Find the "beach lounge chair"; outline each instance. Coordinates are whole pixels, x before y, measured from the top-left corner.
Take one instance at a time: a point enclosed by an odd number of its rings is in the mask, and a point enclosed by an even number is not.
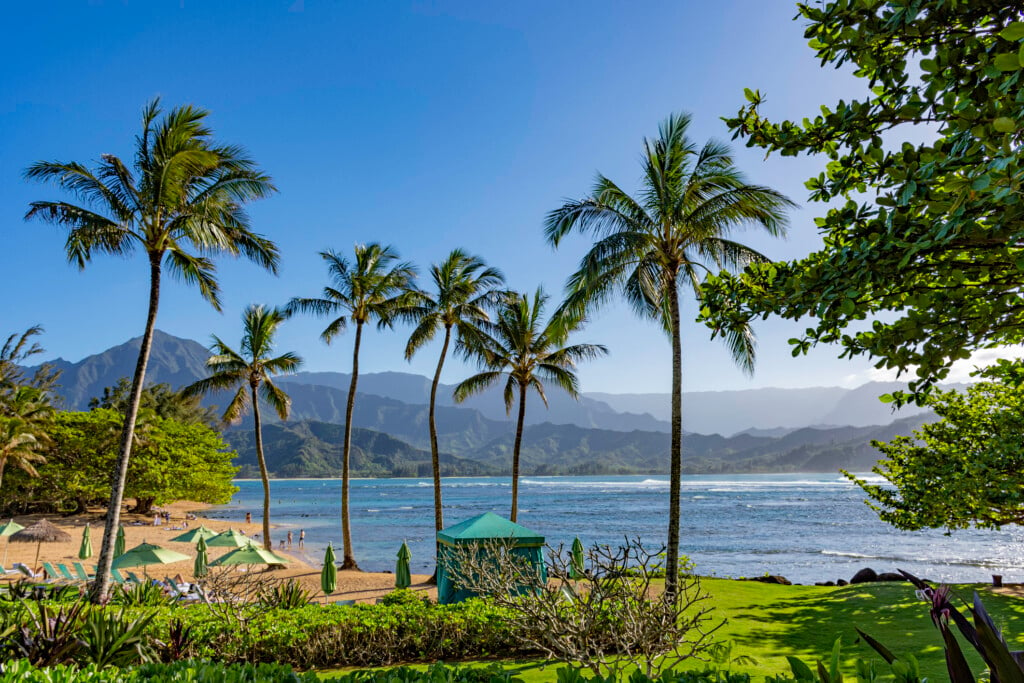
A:
[[[114,583],[121,585],[127,583],[126,579],[121,575],[118,569],[111,568],[111,577]]]
[[[130,571],[124,573],[127,579],[127,583],[132,583],[138,585],[145,583],[144,581],[140,579],[137,575]]]
[[[89,575],[84,568],[81,562],[74,562],[73,565],[76,575],[78,579],[87,582],[93,580],[94,576]]]
[[[62,577],[70,581],[76,581],[78,580],[70,571],[64,564],[57,564],[56,566]]]
[[[0,565],[0,574],[6,575],[11,574],[21,574],[18,570],[13,568],[9,570],[2,565]]]
[[[16,562],[12,567],[23,574],[27,577],[33,579],[42,579],[41,574],[38,574],[30,568],[24,564],[20,562]]]
[[[53,582],[66,580],[50,562],[44,562],[42,566],[47,582]]]

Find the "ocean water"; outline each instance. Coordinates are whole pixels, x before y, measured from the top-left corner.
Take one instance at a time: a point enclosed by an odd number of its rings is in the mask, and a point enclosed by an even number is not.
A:
[[[998,531],[963,530],[947,535],[941,530],[901,532],[883,523],[864,503],[863,491],[837,474],[775,474],[767,475],[704,475],[683,477],[681,548],[693,561],[699,574],[729,577],[780,574],[799,584],[848,578],[865,565],[879,571],[903,569],[935,581],[989,581],[992,573],[1004,574],[1004,581],[1024,581],[1024,529],[1010,526]],[[619,544],[628,535],[655,549],[665,540],[667,525],[668,478],[664,476],[599,476],[591,477],[525,477],[520,480],[519,523],[543,534],[549,545],[570,544],[577,534],[585,544]],[[427,573],[434,569],[432,482],[427,479],[376,479],[351,481],[352,534],[356,559],[364,570],[393,570],[399,544],[409,542],[414,572]],[[297,542],[299,529],[306,530],[306,556],[318,565],[328,541],[340,550],[340,479],[273,480],[271,518],[275,543],[291,529]],[[507,478],[445,478],[442,482],[445,526],[489,510],[508,517],[511,489]],[[250,511],[256,522],[262,510],[261,482],[241,479],[232,502],[208,511],[211,518],[239,521]]]

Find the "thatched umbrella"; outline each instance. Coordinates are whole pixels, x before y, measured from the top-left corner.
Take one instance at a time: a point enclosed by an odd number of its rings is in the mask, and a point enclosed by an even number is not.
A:
[[[42,542],[67,542],[72,540],[71,536],[46,520],[47,519],[43,519],[38,522],[17,532],[10,536],[9,540],[12,542],[37,543],[37,551],[34,566],[38,566],[39,556]]]

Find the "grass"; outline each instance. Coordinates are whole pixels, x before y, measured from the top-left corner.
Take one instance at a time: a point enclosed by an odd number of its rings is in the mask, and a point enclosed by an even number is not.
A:
[[[756,660],[756,664],[732,664],[732,671],[748,672],[759,681],[764,676],[790,672],[786,655],[795,655],[813,666],[814,660],[827,658],[837,637],[841,637],[843,645],[843,671],[853,677],[856,658],[875,661],[879,673],[888,673],[888,666],[865,644],[857,641],[856,627],[875,637],[897,655],[912,654],[919,660],[922,675],[934,680],[943,680],[947,677],[939,633],[931,623],[927,605],[916,597],[912,585],[904,583],[863,584],[841,587],[787,586],[720,579],[703,579],[703,586],[711,594],[715,620],[727,620],[716,634],[716,641],[733,643],[732,656],[746,655]],[[1024,599],[992,593],[986,586],[954,585],[954,594],[968,601],[978,589],[989,612],[1014,650],[1024,648]],[[554,680],[558,665],[534,661],[508,662],[502,663],[526,683]],[[964,646],[969,661],[977,674],[984,668],[970,646]],[[486,665],[490,662],[470,662],[471,665]],[[703,664],[695,661],[693,667],[702,668]],[[332,672],[323,672],[323,677],[330,678]]]

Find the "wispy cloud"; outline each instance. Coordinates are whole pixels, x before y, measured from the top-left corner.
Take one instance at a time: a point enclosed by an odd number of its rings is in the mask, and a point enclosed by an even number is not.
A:
[[[946,379],[945,383],[968,383],[978,381],[978,378],[970,376],[976,369],[988,366],[1000,359],[1017,359],[1024,358],[1024,345],[1016,345],[975,351],[969,358],[954,362]],[[869,382],[910,381],[915,377],[913,368],[898,378],[896,370],[890,369],[870,368],[864,371],[847,375],[843,381],[843,386],[853,388]]]

